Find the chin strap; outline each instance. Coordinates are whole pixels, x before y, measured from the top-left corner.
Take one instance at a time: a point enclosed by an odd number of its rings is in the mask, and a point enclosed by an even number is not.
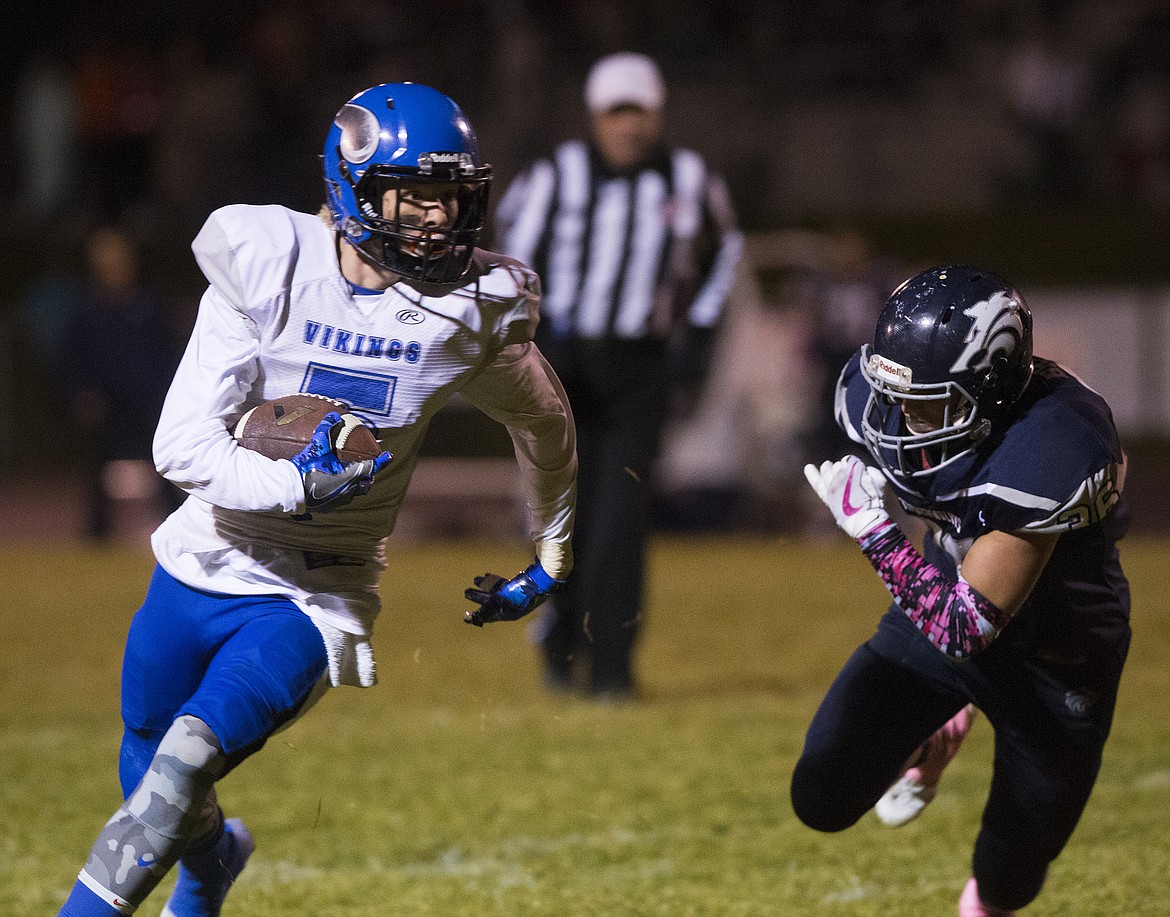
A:
[[[438,297],[448,294],[459,287],[467,273],[466,265],[459,276],[451,280],[440,281],[428,280],[397,272],[365,250],[362,243],[353,242],[339,229],[336,234],[339,249],[338,256],[340,261],[340,245],[345,244],[349,245],[367,265],[380,272],[393,274],[393,280],[390,286],[404,282],[423,296]],[[383,246],[390,244],[384,240],[380,240]]]

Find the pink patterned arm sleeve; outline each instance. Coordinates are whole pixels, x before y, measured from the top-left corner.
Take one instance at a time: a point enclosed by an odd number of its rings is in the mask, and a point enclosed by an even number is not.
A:
[[[998,634],[1010,617],[961,578],[953,579],[925,560],[897,525],[888,521],[860,541],[861,548],[905,614],[939,650],[955,658],[967,657],[983,650]]]

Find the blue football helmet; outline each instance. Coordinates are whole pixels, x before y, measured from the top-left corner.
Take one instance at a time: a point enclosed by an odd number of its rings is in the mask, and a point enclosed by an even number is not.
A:
[[[861,369],[871,391],[863,418],[863,437],[873,455],[894,478],[903,481],[933,474],[972,451],[989,436],[995,423],[1028,386],[1033,370],[1032,316],[1022,297],[1010,284],[991,273],[971,266],[953,265],[926,270],[909,279],[890,295],[880,314],[873,343],[862,350]],[[907,418],[906,412],[936,418],[926,429]]]
[[[336,115],[325,142],[323,158],[327,205],[337,228],[366,259],[407,279],[426,284],[449,284],[459,280],[466,272],[486,217],[491,166],[480,164],[475,131],[459,107],[443,93],[418,83],[381,84],[355,95]],[[435,230],[399,220],[397,210],[389,216],[383,213],[384,193],[406,183],[452,183],[459,210],[452,228]]]

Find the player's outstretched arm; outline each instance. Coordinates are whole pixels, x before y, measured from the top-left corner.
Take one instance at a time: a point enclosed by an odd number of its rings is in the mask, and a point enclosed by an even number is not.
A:
[[[963,564],[971,578],[951,577],[925,560],[883,508],[884,479],[879,471],[851,455],[838,461],[804,467],[806,478],[844,531],[855,539],[905,614],[939,650],[953,657],[965,657],[981,651],[992,641],[1022,605],[1052,552],[1056,536],[1039,541],[1001,532],[991,532],[976,540]]]
[[[485,623],[516,620],[527,614],[546,600],[548,596],[561,591],[567,586],[567,581],[555,579],[546,572],[538,558],[532,564],[509,580],[497,575],[489,573],[474,578],[474,587],[465,590],[465,597],[479,606],[465,613],[464,622],[482,627]]]
[[[318,423],[308,445],[290,460],[301,475],[305,493],[305,513],[293,517],[299,519],[309,519],[312,512],[329,512],[347,504],[355,498],[368,492],[373,483],[375,475],[391,461],[391,454],[384,452],[374,458],[351,462],[343,462],[336,453],[336,436],[342,425],[342,417],[336,412],[330,412]]]

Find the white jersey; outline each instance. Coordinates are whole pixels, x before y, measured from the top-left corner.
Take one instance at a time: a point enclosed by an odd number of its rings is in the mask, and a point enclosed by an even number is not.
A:
[[[156,559],[169,574],[195,588],[224,594],[286,594],[315,620],[367,639],[379,606],[376,588],[385,565],[384,540],[392,531],[429,421],[456,391],[508,429],[515,446],[536,543],[570,541],[575,497],[575,443],[570,409],[560,384],[531,340],[538,310],[538,282],[534,274],[510,258],[478,250],[460,288],[440,297],[424,296],[402,282],[377,295],[356,295],[339,270],[336,233],[318,217],[275,206],[232,205],[214,212],[192,244],[195,256],[210,285],[202,299],[192,335],[165,402],[153,447],[158,471],[191,495],[152,535]],[[395,456],[368,493],[339,509],[303,522],[291,518],[304,504],[303,485],[295,466],[241,448],[230,433],[236,419],[259,402],[297,392],[317,393],[344,401],[376,430],[381,444]]]

